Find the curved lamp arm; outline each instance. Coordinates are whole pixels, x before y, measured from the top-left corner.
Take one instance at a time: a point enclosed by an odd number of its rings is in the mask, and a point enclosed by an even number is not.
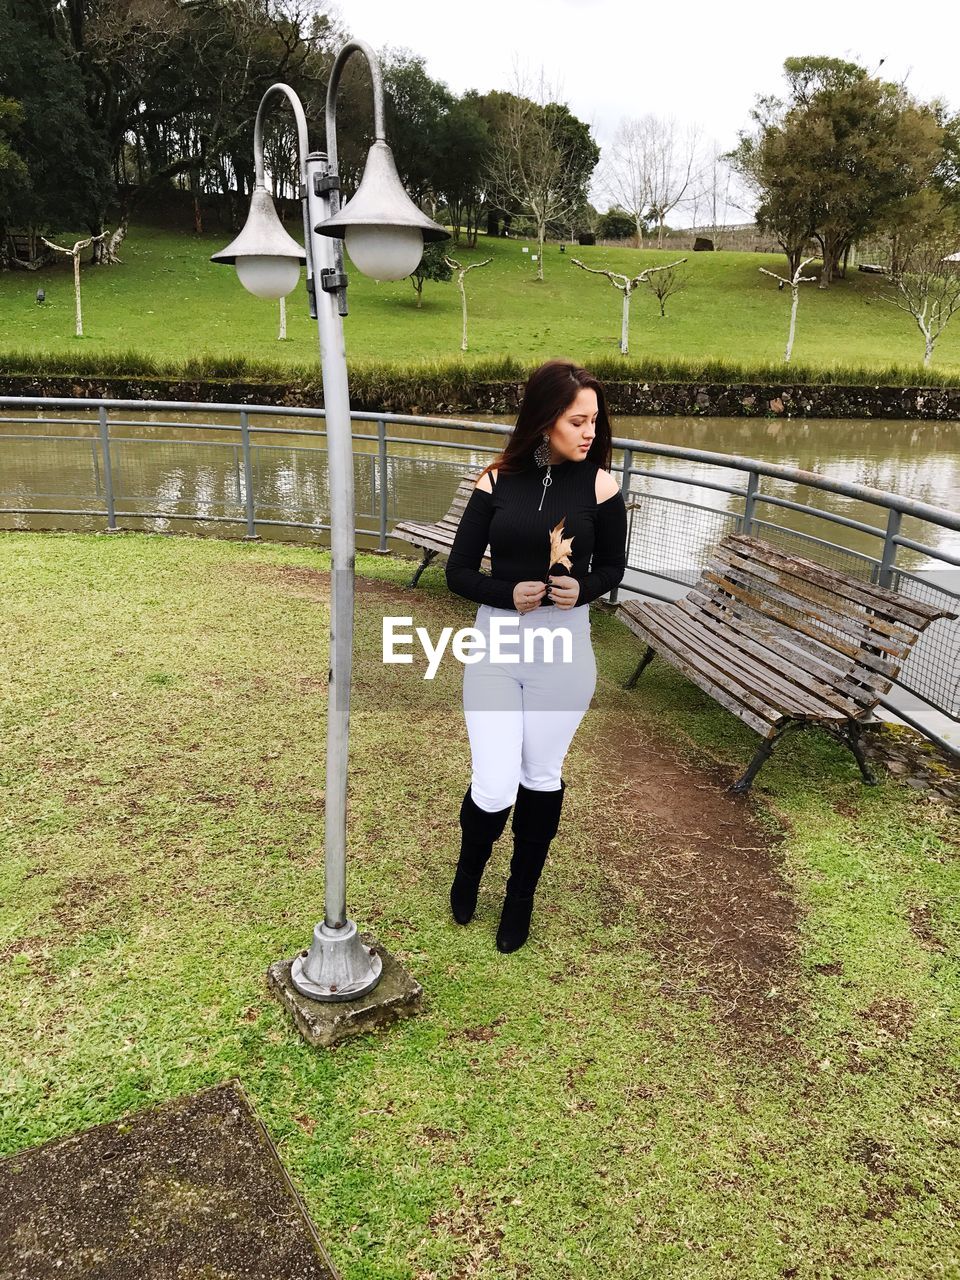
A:
[[[336,132],[336,100],[344,67],[350,56],[355,52],[361,52],[367,60],[372,81],[375,141],[385,141],[384,108],[384,98],[382,76],[379,61],[371,46],[362,41],[352,40],[345,44],[338,53],[331,70],[326,98],[325,119],[327,157],[331,173],[336,173],[338,160]]]
[[[256,182],[257,187],[265,188],[265,172],[263,146],[263,122],[266,112],[266,104],[273,94],[278,94],[287,98],[292,108],[296,122],[298,138],[298,158],[302,185],[307,182],[306,159],[309,151],[307,121],[302,104],[297,94],[287,84],[275,83],[264,92],[257,110],[254,131],[254,151]]]

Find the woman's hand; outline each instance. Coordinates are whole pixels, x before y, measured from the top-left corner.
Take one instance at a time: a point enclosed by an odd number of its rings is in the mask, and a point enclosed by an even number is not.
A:
[[[548,578],[552,602],[560,609],[572,609],[577,603],[580,592],[580,582],[572,577],[562,575],[554,576],[550,575]]]
[[[513,593],[514,607],[522,614],[528,612],[539,606],[547,586],[541,581],[524,581],[516,584]]]

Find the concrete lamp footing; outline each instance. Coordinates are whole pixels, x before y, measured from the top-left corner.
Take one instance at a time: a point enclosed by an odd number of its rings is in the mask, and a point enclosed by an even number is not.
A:
[[[291,1015],[303,1038],[315,1048],[329,1048],[348,1038],[373,1031],[419,1011],[423,990],[422,986],[404,970],[397,960],[367,933],[359,936],[363,944],[374,949],[382,962],[382,975],[374,988],[355,1000],[341,1001],[323,1001],[311,999],[298,991],[291,981],[291,967],[296,957],[271,964],[267,972],[268,989]]]

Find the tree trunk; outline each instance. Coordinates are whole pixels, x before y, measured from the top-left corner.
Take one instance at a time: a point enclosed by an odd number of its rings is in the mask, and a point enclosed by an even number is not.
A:
[[[99,240],[95,239],[92,245],[91,265],[103,265],[106,261],[106,246],[103,239]],[[104,230],[103,223],[98,220],[96,226],[91,226],[91,235],[95,237],[102,234]]]
[[[924,331],[925,343],[924,367],[928,367],[931,363],[934,350],[935,342],[931,330]]]
[[[465,273],[462,270],[458,275],[458,285],[461,296],[462,310],[462,332],[461,351],[465,353],[468,349],[467,306],[464,278]]]
[[[278,341],[285,341],[287,337],[286,316],[286,299],[284,295],[279,299],[280,317],[280,325]]]
[[[789,363],[791,358],[792,350],[794,344],[796,321],[799,297],[799,284],[794,284],[791,289],[792,295],[790,323],[787,343],[784,357],[785,363]]]
[[[629,339],[629,320],[631,293],[629,289],[625,289],[623,298],[620,346],[620,351],[622,355],[628,355]]]
[[[422,302],[423,278],[414,278],[413,283],[417,295],[416,308],[421,310],[422,306]]]
[[[538,228],[538,247],[539,251],[537,276],[536,277],[538,281],[543,281],[544,277],[543,270],[543,249],[545,234],[545,227],[542,223]]]
[[[832,236],[825,236],[820,239],[823,255],[823,269],[821,273],[819,284],[819,289],[825,289],[829,287],[838,268],[839,246],[837,239]]]
[[[791,278],[795,275],[801,260],[802,250],[802,246],[798,248],[787,244],[782,238],[777,241],[782,247],[787,258],[788,266],[788,274]]]
[[[112,265],[121,264],[118,252],[127,232],[128,226],[128,217],[126,213],[121,222],[111,236],[102,242],[104,248],[103,265]]]
[[[83,336],[81,300],[80,273],[80,255],[79,251],[75,251],[73,255],[75,294],[76,318],[76,331],[75,336],[79,338]]]

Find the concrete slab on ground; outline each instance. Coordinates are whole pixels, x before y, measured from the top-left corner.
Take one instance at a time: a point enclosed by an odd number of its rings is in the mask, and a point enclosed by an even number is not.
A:
[[[173,1277],[220,1280],[340,1280],[267,1133],[237,1081],[232,1081],[27,1150],[0,1161],[0,1278],[8,1280],[164,1280]]]

